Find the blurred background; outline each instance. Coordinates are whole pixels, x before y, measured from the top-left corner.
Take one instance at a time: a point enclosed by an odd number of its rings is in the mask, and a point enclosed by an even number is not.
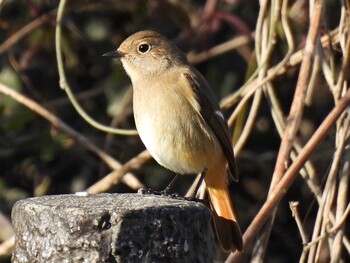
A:
[[[119,61],[101,56],[106,52],[115,50],[122,41],[131,34],[140,30],[149,29],[159,32],[175,42],[185,52],[189,54],[189,59],[207,79],[223,106],[226,117],[230,118],[241,98],[230,100],[264,63],[259,60],[255,33],[261,8],[257,0],[182,0],[130,0],[126,1],[108,0],[99,1],[73,0],[67,3],[62,23],[62,49],[67,80],[80,104],[91,117],[103,124],[125,129],[134,129],[130,81]],[[11,210],[17,200],[35,196],[65,194],[85,190],[111,172],[111,168],[98,156],[71,134],[64,131],[1,90],[0,97],[0,244],[12,237]],[[55,30],[58,1],[50,0],[1,0],[0,21],[0,83],[36,102],[122,164],[127,162],[145,149],[138,136],[111,135],[94,128],[80,117],[60,87],[55,50]],[[245,142],[237,153],[237,162],[240,182],[229,184],[243,233],[266,199],[275,165],[281,139],[272,117],[269,99],[262,94],[253,124]],[[299,212],[308,237],[311,237],[318,206],[314,195],[303,178],[299,176],[283,199],[278,210],[264,262],[298,262],[303,249],[301,237],[289,206],[289,201],[299,201]],[[298,142],[304,145],[336,103],[331,90],[320,69],[312,89],[307,95],[307,102],[297,135]],[[295,52],[304,47],[309,25],[309,1],[297,0],[286,4],[286,13],[293,39]],[[275,91],[283,116],[287,118],[293,98],[301,63],[295,63],[270,81],[269,85]],[[163,190],[175,175],[161,167],[152,159],[131,171],[141,185],[158,190]],[[331,164],[335,148],[335,128],[311,156],[315,180],[322,189]],[[279,13],[275,25],[273,49],[266,65],[269,70],[286,56],[289,46]],[[320,31],[324,36],[338,27],[341,19],[341,8],[347,6],[341,1],[327,1]],[[240,110],[232,128],[233,141],[238,142],[253,103],[249,100]],[[332,67],[336,79],[343,60],[343,52],[335,46],[326,48],[326,57]],[[180,177],[173,190],[184,195],[195,177]],[[107,192],[137,192],[135,188],[124,181],[110,187]],[[0,262],[10,262],[11,247],[6,253],[1,253]],[[249,246],[241,262],[250,262],[251,247]],[[228,47],[221,53],[212,48],[227,42]],[[328,251],[319,262],[329,262]],[[349,259],[349,253],[345,251],[342,259]],[[273,10],[271,3],[266,5],[267,10]],[[207,50],[212,50],[212,55],[208,56]]]

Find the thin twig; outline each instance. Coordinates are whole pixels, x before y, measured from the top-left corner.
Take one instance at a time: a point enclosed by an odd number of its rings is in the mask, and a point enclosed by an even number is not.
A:
[[[94,153],[105,162],[108,166],[114,170],[120,168],[121,164],[112,157],[98,147],[94,144],[86,137],[79,133],[73,129],[67,124],[61,120],[56,116],[40,105],[36,102],[8,87],[0,83],[0,92],[12,98],[21,104],[25,106],[39,115],[43,117],[51,123],[55,127],[60,130],[64,132],[76,140],[89,150]],[[128,180],[123,180],[123,184],[124,183],[133,189],[137,189],[143,186],[136,178],[133,178],[133,182],[139,182],[136,184],[130,184]],[[134,177],[130,173],[129,176]]]
[[[341,228],[342,228],[345,223],[347,220],[350,214],[350,205],[349,203],[343,215],[340,219],[337,224],[333,226],[330,230],[327,231],[323,234],[317,237],[310,242],[308,244],[304,246],[304,250],[308,250],[313,246],[330,235],[336,232]]]
[[[341,170],[339,173],[338,188],[337,200],[336,205],[336,222],[341,221],[343,216],[345,212],[346,206],[348,202],[349,180],[350,170],[350,154],[349,141],[348,143],[346,151],[343,156],[343,160]],[[333,263],[341,261],[342,249],[342,242],[344,235],[344,229],[339,229],[336,234],[332,246],[331,251],[331,260]]]
[[[308,240],[306,232],[305,232],[303,224],[299,214],[298,208],[299,202],[295,202],[289,202],[290,208],[292,212],[292,215],[295,219],[298,229],[300,233],[300,235],[302,239],[303,245],[307,244]]]
[[[344,27],[341,27],[342,30],[340,31],[341,35],[342,42],[339,43],[341,44],[343,51],[343,58],[342,63],[337,82],[335,89],[333,92],[336,100],[340,98],[342,89],[343,87],[344,81],[346,81],[346,77],[348,76],[348,70],[350,62],[350,45],[349,36],[350,24],[349,10],[344,10],[345,7],[343,5],[342,10],[342,22],[344,19]],[[343,42],[346,41],[345,43]]]
[[[110,124],[111,127],[117,127],[117,125],[125,120],[125,118],[132,114],[132,96],[133,92],[132,89],[128,88],[123,96],[123,99],[118,104],[118,105],[117,109],[114,109],[113,112],[114,115]],[[105,151],[109,151],[110,148],[112,143],[115,138],[115,135],[111,133],[106,134],[106,135],[103,147],[104,152]],[[100,176],[105,174],[105,164],[101,163],[98,174]]]
[[[226,42],[220,44],[210,49],[197,54],[191,53],[190,52],[187,56],[188,60],[191,64],[198,64],[205,61],[233,50],[246,45],[252,42],[252,37],[246,36],[247,35],[242,35],[240,36],[234,37],[234,38]]]
[[[294,96],[290,111],[278,154],[274,171],[269,191],[269,195],[281,179],[286,170],[286,164],[288,163],[290,154],[296,134],[298,130],[302,115],[309,81],[312,70],[311,70],[313,62],[313,56],[318,37],[319,37],[319,32],[323,11],[323,2],[320,1],[314,5],[308,35],[306,41],[304,56],[301,66]],[[269,224],[269,229],[264,230],[270,232],[273,224]],[[275,213],[271,216],[274,217]]]
[[[88,188],[87,191],[88,193],[92,194],[104,192],[110,189],[112,186],[117,184],[126,173],[133,169],[137,169],[143,165],[146,162],[151,159],[151,157],[150,153],[146,150],[145,150],[139,154],[117,169],[112,172],[96,183]]]
[[[350,176],[350,160],[349,162],[350,152],[349,131],[350,117],[349,115],[350,111],[348,109],[346,117],[344,116],[344,121],[339,121],[337,127],[337,143],[341,144],[345,144],[341,162],[339,164],[337,186],[337,194],[335,203],[336,221],[337,223],[342,217],[348,201],[348,196]],[[343,1],[341,9],[341,17],[339,25],[340,27],[340,45],[343,55],[342,63],[337,82],[332,91],[336,102],[342,94],[346,90],[348,81],[349,72],[348,72],[350,60],[350,42],[349,38],[350,22],[349,10],[350,6],[350,2]],[[330,257],[332,263],[340,262],[342,255],[344,235],[344,230],[342,227],[336,234],[330,248]]]
[[[19,30],[4,41],[0,46],[0,55],[9,49],[17,43],[23,38],[37,28],[43,24],[51,19],[56,14],[57,10],[56,8],[48,13],[42,15],[26,25]]]
[[[339,167],[340,162],[343,157],[347,141],[345,135],[343,131],[343,136],[340,136],[338,140],[336,150],[334,154],[333,161],[328,174],[327,180],[321,199],[319,203],[319,208],[317,213],[315,225],[313,231],[312,240],[313,240],[325,231],[328,224],[329,214],[334,215],[330,206],[333,202],[331,199],[334,198],[334,192],[332,192],[336,187],[336,178],[338,173]],[[314,262],[317,255],[317,251],[320,251],[319,247],[315,246],[316,247],[312,247],[309,253],[309,262]],[[344,127],[344,131],[348,131],[349,121],[346,121]],[[337,221],[335,218],[334,223]],[[328,209],[326,208],[328,204]]]
[[[13,234],[13,236],[4,241],[0,244],[0,256],[5,256],[10,254],[14,246],[15,242],[15,237]]]
[[[273,67],[268,70],[266,78],[262,81],[258,83],[256,79],[251,82],[246,86],[243,91],[238,94],[235,93],[227,96],[222,99],[220,104],[222,109],[227,109],[231,107],[239,101],[239,103],[236,108],[235,111],[230,118],[229,124],[233,122],[236,118],[240,110],[249,99],[255,92],[256,90],[260,88],[268,82],[272,80],[276,77],[286,73],[287,70],[291,67],[297,66],[301,63],[305,49],[300,49],[291,55],[286,61],[282,60],[280,63]],[[322,47],[326,47],[330,44],[328,40],[330,34],[332,40],[331,44],[335,45],[339,43],[339,38],[338,33],[340,29],[336,28],[331,33],[326,35],[321,38]]]
[[[279,0],[270,3],[270,1],[260,1],[264,7],[262,8],[267,10],[263,13],[259,13],[259,17],[258,21],[260,21],[257,26],[257,32],[261,32],[256,34],[256,50],[260,50],[260,52],[256,51],[257,57],[259,63],[263,57],[268,64],[271,59],[272,52],[276,42],[276,28],[278,21],[282,2]],[[266,250],[270,234],[270,228],[273,226],[274,212],[273,215],[270,219],[270,221],[266,223],[260,234],[257,237],[252,252],[251,261],[255,263],[263,263],[266,254]],[[258,82],[262,81],[266,77],[268,66],[266,65],[259,73]],[[272,83],[268,82],[262,86],[265,91]],[[260,89],[254,94],[261,94],[263,93]],[[255,100],[256,95],[254,97]],[[262,35],[259,37],[257,36]]]
[[[266,201],[245,232],[243,237],[244,243],[244,247],[247,247],[251,242],[269,216],[272,211],[283,197],[294,180],[297,176],[299,171],[307,160],[327,134],[332,126],[348,106],[350,102],[350,90],[348,90],[344,96],[328,115],[307,143],[299,155],[286,172],[282,179],[275,188],[268,199]],[[237,262],[236,260],[240,253],[239,251],[234,253],[231,253],[226,262]]]
[[[97,122],[87,114],[76,99],[69,85],[65,75],[62,51],[61,49],[62,21],[66,0],[61,0],[59,4],[57,15],[56,34],[55,42],[57,62],[58,67],[59,79],[60,77],[59,83],[60,87],[65,91],[72,104],[79,114],[85,120],[91,125],[96,128],[103,131],[120,135],[125,135],[129,136],[138,134],[136,130],[131,130],[119,129],[107,126]]]
[[[243,148],[244,144],[246,143],[253,128],[255,123],[255,121],[259,111],[258,110],[260,106],[262,98],[262,91],[258,90],[255,94],[253,100],[250,111],[241,134],[239,138],[235,144],[234,151],[237,156]],[[257,50],[260,50],[259,46],[260,40],[260,26],[259,26],[262,22],[258,20],[257,26],[257,30],[258,34],[256,34],[256,45],[255,43],[256,50],[257,60],[259,64],[257,71],[259,81],[265,77],[268,66],[271,56],[273,49],[273,45],[270,44],[274,41],[273,40],[269,40],[270,45],[266,47],[266,53],[265,51],[262,58]],[[264,8],[259,12],[265,12]],[[272,38],[272,36],[266,36],[266,38]]]
[[[237,155],[238,156],[248,139],[252,131],[255,124],[255,121],[259,112],[259,108],[261,103],[262,96],[262,92],[257,91],[253,99],[253,101],[248,117],[246,121],[242,132],[238,140],[235,144],[234,149],[235,155]]]
[[[337,173],[338,177],[336,184],[337,192],[337,199],[335,203],[336,207],[336,223],[342,218],[348,202],[348,194],[350,175],[350,157],[350,149],[349,132],[350,120],[349,109],[347,115],[343,122],[339,123],[338,128],[339,148],[341,148],[341,159],[338,165]],[[331,253],[331,262],[333,263],[341,261],[342,248],[344,233],[341,228],[336,234],[330,249]]]
[[[82,101],[90,99],[100,95],[104,93],[105,91],[104,87],[98,87],[81,92],[75,95],[78,101]],[[51,106],[52,108],[63,107],[70,105],[70,101],[66,98],[68,97],[61,97],[59,98],[50,100],[41,104],[45,107]]]

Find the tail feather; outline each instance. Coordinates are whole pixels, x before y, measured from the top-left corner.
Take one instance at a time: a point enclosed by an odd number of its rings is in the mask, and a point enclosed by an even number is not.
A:
[[[214,223],[219,241],[224,251],[228,251],[233,252],[236,250],[241,251],[243,250],[243,242],[240,228],[238,223],[234,221],[218,216],[215,211],[213,211],[213,215]]]
[[[205,180],[209,196],[211,207],[213,211],[214,224],[218,238],[222,247],[226,251],[230,251],[232,252],[236,250],[241,251],[243,250],[243,243],[241,231],[232,205],[227,185],[227,176],[225,170],[223,175],[222,172],[212,171],[209,170],[205,176]]]

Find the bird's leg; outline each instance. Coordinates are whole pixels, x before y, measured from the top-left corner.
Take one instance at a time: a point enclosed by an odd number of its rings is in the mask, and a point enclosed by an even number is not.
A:
[[[192,193],[189,197],[189,199],[195,200],[197,198],[195,198],[197,191],[198,193],[199,188],[201,185],[204,179],[208,169],[205,167],[201,173],[200,176],[199,180],[198,180],[196,185]]]
[[[179,174],[176,174],[175,176],[165,189],[162,191],[160,192],[163,193],[166,195],[169,195],[170,193],[171,188],[172,188],[178,179],[179,178]]]
[[[198,181],[192,194],[188,197],[184,197],[179,194],[175,193],[170,193],[170,189],[173,187],[177,180],[180,174],[176,174],[175,176],[165,189],[161,191],[156,191],[152,189],[148,188],[142,188],[138,190],[139,195],[140,194],[148,194],[159,195],[169,197],[175,199],[191,201],[201,202],[201,200],[195,198],[197,192],[205,176],[208,169],[204,168],[200,175],[200,177]]]
[[[172,198],[177,198],[181,199],[182,197],[182,196],[176,193],[170,193],[171,188],[173,187],[177,180],[179,176],[179,174],[176,174],[174,178],[172,180],[167,186],[164,190],[160,191],[158,191],[148,188],[142,188],[138,190],[138,193],[143,194],[152,194],[157,195],[168,196]]]

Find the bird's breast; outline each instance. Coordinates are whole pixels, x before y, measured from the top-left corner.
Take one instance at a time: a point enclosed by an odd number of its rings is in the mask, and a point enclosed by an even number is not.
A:
[[[155,160],[163,166],[173,171],[181,174],[196,173],[200,172],[205,168],[209,168],[212,163],[215,163],[217,158],[221,158],[222,154],[221,148],[215,136],[211,130],[200,115],[199,110],[194,107],[193,102],[186,97],[190,95],[178,91],[176,87],[171,87],[172,83],[168,87],[150,86],[134,87],[134,114],[136,126],[141,139]]]

